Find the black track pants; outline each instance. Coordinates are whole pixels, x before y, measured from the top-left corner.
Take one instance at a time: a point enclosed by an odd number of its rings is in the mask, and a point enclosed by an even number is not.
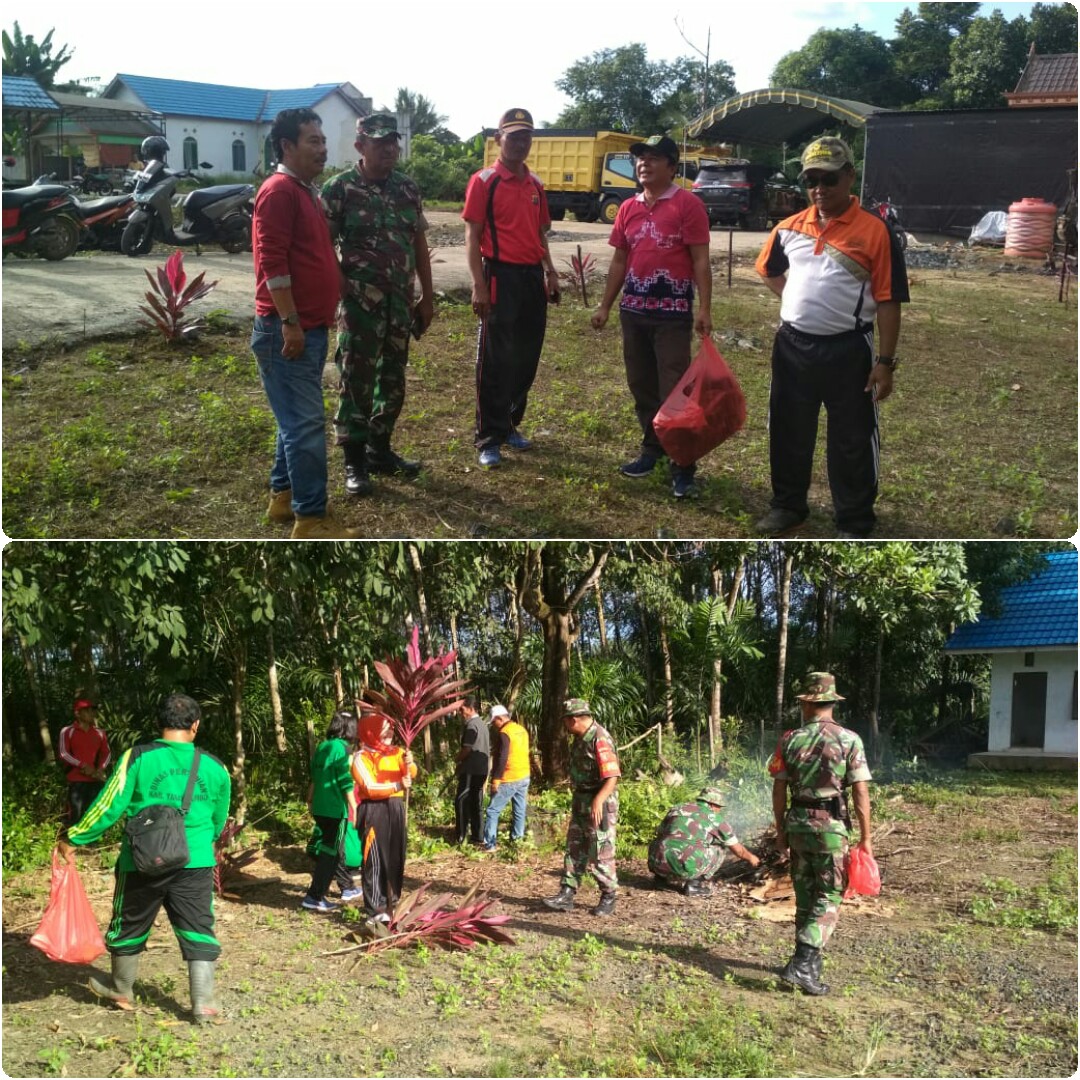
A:
[[[357,823],[363,856],[361,875],[365,909],[372,913],[391,911],[400,895],[403,881],[406,850],[406,838],[404,798],[392,797],[384,800],[361,802],[357,814]]]

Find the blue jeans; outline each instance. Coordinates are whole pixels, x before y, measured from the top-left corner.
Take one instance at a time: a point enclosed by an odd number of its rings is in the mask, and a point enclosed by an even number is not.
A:
[[[511,839],[517,841],[524,839],[525,835],[527,795],[530,782],[529,777],[515,781],[501,783],[499,787],[490,800],[485,815],[483,841],[485,845],[494,846],[496,842],[497,828],[500,815],[507,802],[512,802],[512,828]]]
[[[327,501],[327,452],[322,377],[328,350],[328,331],[325,326],[305,331],[305,350],[300,358],[289,360],[282,357],[283,339],[280,317],[255,315],[251,344],[266,394],[277,423],[275,457],[270,476],[270,488],[275,492],[291,489],[293,514],[318,517],[325,513]]]

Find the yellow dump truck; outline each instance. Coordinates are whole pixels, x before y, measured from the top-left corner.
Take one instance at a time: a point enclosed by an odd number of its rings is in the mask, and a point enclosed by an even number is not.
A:
[[[644,137],[620,132],[546,128],[536,129],[527,165],[544,183],[552,220],[562,220],[568,210],[580,221],[602,221],[612,223],[622,202],[634,196],[639,189],[629,148]],[[694,147],[683,154],[676,180],[682,186],[689,188],[701,165],[715,155]],[[485,167],[493,165],[498,157],[498,146],[490,134],[485,143]]]

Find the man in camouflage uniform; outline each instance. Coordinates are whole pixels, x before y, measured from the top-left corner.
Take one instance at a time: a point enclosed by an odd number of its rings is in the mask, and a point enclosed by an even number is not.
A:
[[[860,833],[859,846],[872,857],[869,787],[870,775],[861,738],[832,719],[834,703],[845,699],[836,693],[834,676],[824,672],[809,673],[800,696],[803,725],[784,733],[768,766],[774,782],[772,800],[779,850],[789,850],[796,905],[796,951],[780,975],[786,981],[815,996],[829,992],[821,980],[821,952],[836,927],[846,881],[846,863],[850,827],[845,790],[852,789]]]
[[[573,908],[575,894],[583,876],[589,871],[594,876],[601,890],[600,901],[591,910],[592,915],[607,916],[614,912],[618,884],[615,860],[616,825],[618,808],[617,785],[621,772],[614,741],[609,733],[593,719],[588,702],[576,697],[564,702],[562,719],[568,733],[574,737],[570,751],[569,771],[573,792],[570,824],[568,828],[563,876],[559,893],[542,901],[551,909],[567,911]]]
[[[361,158],[355,166],[329,180],[322,189],[330,230],[339,251],[343,297],[338,316],[338,340],[335,362],[340,373],[339,404],[334,418],[337,440],[345,455],[345,488],[348,495],[365,496],[373,491],[369,473],[417,475],[422,465],[399,457],[390,447],[392,431],[403,406],[410,331],[418,337],[428,328],[434,313],[430,256],[425,235],[428,224],[423,212],[419,190],[411,178],[395,169],[401,149],[395,116],[383,113],[358,120],[356,146]],[[414,279],[420,282],[422,296],[414,303]]]
[[[730,825],[722,818],[723,794],[719,787],[708,784],[695,799],[669,810],[648,850],[648,865],[653,875],[662,881],[677,885],[686,896],[704,896],[711,892],[708,881],[716,875],[725,860],[727,850],[756,867],[760,860],[740,843]]]

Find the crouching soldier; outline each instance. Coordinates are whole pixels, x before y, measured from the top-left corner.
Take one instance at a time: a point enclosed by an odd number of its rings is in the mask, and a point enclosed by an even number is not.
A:
[[[708,882],[717,874],[724,862],[728,850],[754,867],[758,866],[760,860],[740,843],[730,825],[722,818],[723,794],[719,787],[710,784],[702,790],[696,799],[673,808],[668,812],[648,850],[648,863],[651,871],[657,878],[679,888],[685,896],[704,896],[712,892]]]
[[[602,891],[599,902],[590,913],[601,917],[612,914],[615,907],[617,884],[615,849],[618,800],[616,788],[621,772],[614,742],[610,734],[592,718],[589,703],[575,698],[565,701],[562,721],[573,740],[570,751],[569,772],[573,790],[571,817],[567,836],[564,869],[559,893],[542,901],[550,908],[563,911],[572,909],[577,888],[586,872],[591,872]]]

